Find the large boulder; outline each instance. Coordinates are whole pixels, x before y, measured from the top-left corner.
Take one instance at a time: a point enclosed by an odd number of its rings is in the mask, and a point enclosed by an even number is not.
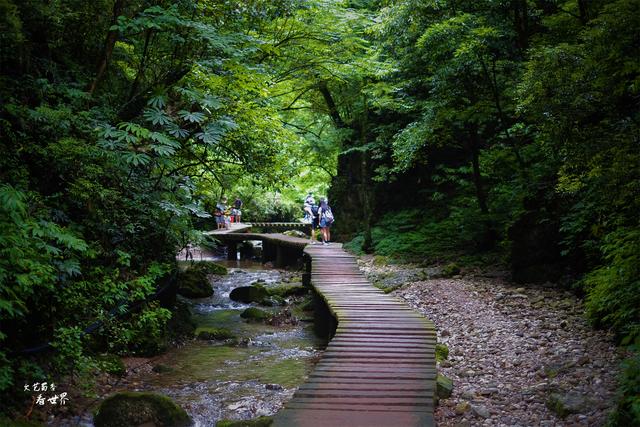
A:
[[[95,427],[118,427],[127,426],[136,427],[140,426],[175,427],[192,426],[192,421],[186,411],[177,405],[170,398],[158,394],[145,392],[125,392],[112,395],[101,404],[94,418]]]
[[[269,292],[264,286],[258,285],[251,286],[243,286],[235,288],[231,291],[229,296],[231,300],[244,303],[260,302],[269,296]]]
[[[185,271],[178,276],[178,294],[190,298],[203,298],[213,296],[213,289],[209,281],[208,276],[212,274],[221,275],[227,274],[227,268],[210,262],[199,262],[193,264]]]

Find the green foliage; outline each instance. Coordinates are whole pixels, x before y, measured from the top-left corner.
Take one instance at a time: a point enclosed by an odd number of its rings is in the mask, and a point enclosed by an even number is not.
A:
[[[640,284],[640,229],[621,228],[603,238],[602,248],[606,264],[592,271],[585,277],[584,281],[588,296],[586,303],[587,314],[598,325],[612,327],[622,339],[623,344],[631,344],[640,340],[640,295],[638,291]]]
[[[611,414],[607,425],[613,426],[632,425],[637,425],[640,421],[640,353],[637,345],[629,347],[632,355],[623,362],[619,380],[619,393],[617,406]]]

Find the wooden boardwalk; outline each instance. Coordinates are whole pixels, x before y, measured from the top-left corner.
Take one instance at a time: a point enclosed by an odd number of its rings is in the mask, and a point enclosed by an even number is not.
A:
[[[300,426],[361,427],[433,426],[433,407],[436,379],[435,349],[436,335],[434,325],[428,320],[409,308],[400,300],[384,293],[370,284],[359,270],[355,258],[344,251],[339,244],[325,245],[306,245],[305,252],[311,259],[311,284],[325,301],[338,323],[336,333],[307,382],[300,387],[293,397],[274,418],[274,426],[283,427]]]

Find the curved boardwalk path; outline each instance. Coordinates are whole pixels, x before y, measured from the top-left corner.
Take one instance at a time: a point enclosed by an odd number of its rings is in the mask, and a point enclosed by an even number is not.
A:
[[[337,244],[326,245],[306,246],[305,253],[311,257],[311,283],[327,304],[338,322],[336,333],[307,382],[300,387],[293,397],[274,418],[274,426],[388,427],[403,426],[433,426],[433,402],[436,376],[434,351],[436,338],[434,324],[409,308],[400,300],[384,293],[370,284],[359,270],[355,258],[347,253]]]

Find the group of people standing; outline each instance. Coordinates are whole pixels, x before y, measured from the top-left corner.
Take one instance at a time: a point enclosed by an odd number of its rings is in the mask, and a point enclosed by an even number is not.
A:
[[[216,220],[217,228],[218,229],[230,228],[230,223],[234,222],[238,223],[241,222],[241,210],[243,203],[240,198],[236,198],[232,205],[227,205],[227,198],[223,196],[216,205],[214,215]]]
[[[321,197],[318,205],[316,202],[312,192],[309,192],[305,198],[303,208],[305,215],[303,221],[311,225],[311,245],[316,243],[315,235],[318,228],[321,230],[322,244],[326,245],[330,244],[331,237],[330,233],[330,229],[334,221],[334,216],[328,202],[328,198]]]

